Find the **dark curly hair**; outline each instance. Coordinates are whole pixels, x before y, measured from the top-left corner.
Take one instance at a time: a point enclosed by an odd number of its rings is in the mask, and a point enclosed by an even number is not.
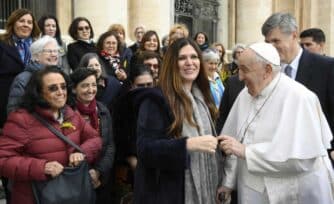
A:
[[[23,97],[23,101],[19,106],[25,109],[29,112],[33,112],[36,106],[38,106],[42,108],[50,108],[50,106],[48,102],[44,99],[42,95],[43,81],[44,76],[51,73],[57,73],[62,75],[66,83],[67,87],[67,93],[69,93],[69,87],[70,81],[68,76],[62,71],[60,67],[53,65],[49,65],[51,66],[47,66],[43,69],[37,72],[32,75],[30,80],[27,85],[25,93]]]

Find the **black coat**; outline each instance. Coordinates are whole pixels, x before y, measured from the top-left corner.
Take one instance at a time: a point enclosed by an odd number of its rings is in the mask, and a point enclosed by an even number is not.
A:
[[[296,81],[301,83],[316,94],[320,101],[323,111],[330,126],[332,133],[334,133],[334,58],[319,55],[311,53],[304,49],[300,59],[296,77]]]
[[[7,113],[6,109],[10,87],[13,81],[17,74],[18,74],[24,70],[24,65],[17,50],[15,46],[11,46],[0,41],[0,97],[0,128],[2,128],[4,123],[6,120],[7,116],[6,111]]]
[[[94,43],[89,43],[79,40],[75,42],[68,45],[67,52],[67,57],[68,63],[73,71],[74,70],[75,70],[79,64],[80,61],[83,55],[87,53],[94,53],[98,54],[98,51]]]
[[[139,48],[139,43],[136,42],[127,48],[131,49],[132,53],[135,54]]]
[[[97,101],[99,124],[100,134],[102,138],[102,147],[100,155],[94,167],[96,169],[100,172],[100,180],[102,184],[99,188],[96,189],[97,195],[96,200],[96,204],[111,203],[111,195],[110,191],[112,182],[110,178],[114,161],[116,149],[115,147],[112,129],[111,125],[112,121],[109,111],[102,103]]]
[[[100,156],[101,156],[97,163],[95,168],[98,169],[101,174],[102,179],[102,183],[104,183],[108,180],[110,176],[111,170],[114,160],[116,149],[114,143],[114,141],[112,129],[112,120],[109,111],[101,102],[97,101],[98,112],[99,122],[100,134],[102,138],[102,147]]]
[[[224,94],[223,94],[219,109],[219,116],[216,123],[216,131],[219,135],[221,131],[227,118],[230,111],[233,105],[235,100],[241,91],[244,87],[244,82],[240,81],[238,77],[238,75],[234,75],[230,77],[225,81],[225,87]]]
[[[168,132],[168,128],[173,120],[170,109],[161,91],[156,88],[147,88],[145,94],[139,94],[134,100],[138,109],[137,138],[137,152],[138,162],[135,174],[134,203],[141,204],[180,204],[184,203],[184,174],[185,170],[189,165],[189,157],[186,148],[186,138],[174,139]]]
[[[108,109],[112,110],[112,106],[120,92],[122,85],[118,79],[116,77],[112,76],[107,76],[105,79],[105,86],[103,87],[99,85],[98,86],[98,90],[97,94],[96,99],[104,104]]]

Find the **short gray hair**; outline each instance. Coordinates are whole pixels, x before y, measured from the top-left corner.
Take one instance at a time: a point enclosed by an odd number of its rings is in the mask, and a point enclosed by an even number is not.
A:
[[[244,50],[246,47],[246,45],[244,44],[238,43],[233,47],[232,52],[232,56],[233,60],[236,60],[236,53],[238,49],[240,49]]]
[[[56,45],[57,49],[59,49],[59,47],[56,39],[50,36],[46,35],[43,36],[32,43],[30,47],[30,51],[32,56],[33,61],[35,58],[36,60],[37,54],[42,53],[44,48],[47,44],[52,43]]]
[[[202,55],[203,61],[207,62],[210,61],[208,62],[216,61],[218,63],[220,59],[218,52],[214,49],[212,48],[209,48],[205,49],[202,53]]]
[[[284,13],[278,12],[280,13],[275,13],[270,16],[264,23],[261,28],[262,34],[263,36],[267,36],[270,31],[275,28],[278,27],[280,31],[286,34],[290,34],[293,32],[297,31],[298,26],[297,25],[295,17],[293,16],[289,13]]]
[[[134,34],[136,34],[137,30],[141,29],[144,30],[145,33],[145,29],[144,25],[139,25],[135,27]]]

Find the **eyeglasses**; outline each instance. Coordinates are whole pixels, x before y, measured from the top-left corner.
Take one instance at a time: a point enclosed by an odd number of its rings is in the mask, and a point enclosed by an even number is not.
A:
[[[89,26],[86,26],[82,27],[78,27],[78,30],[81,31],[86,30],[90,30],[90,27]]]
[[[59,49],[44,49],[41,51],[48,54],[53,54],[51,53],[58,54],[59,53]]]
[[[60,90],[61,89],[62,91],[66,91],[67,89],[67,85],[64,83],[60,83],[62,84],[52,84],[47,87],[47,89],[48,91],[54,93],[52,92],[56,92]]]
[[[150,67],[151,68],[158,69],[159,67],[159,65],[158,64],[144,63],[146,65]]]
[[[148,82],[150,83],[139,83],[135,85],[136,87],[141,88],[153,87],[153,82]]]

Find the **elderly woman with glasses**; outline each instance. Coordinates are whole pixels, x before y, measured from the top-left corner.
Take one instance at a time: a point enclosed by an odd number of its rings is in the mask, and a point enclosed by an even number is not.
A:
[[[73,70],[74,70],[78,67],[80,60],[84,54],[91,52],[96,53],[97,53],[97,49],[94,42],[93,41],[94,34],[93,29],[90,22],[87,18],[81,17],[76,17],[72,22],[69,28],[69,33],[71,37],[76,41],[68,45],[67,55],[67,59],[69,64],[72,69]]]
[[[61,32],[58,20],[55,16],[48,14],[46,14],[41,17],[38,21],[38,25],[41,31],[42,36],[47,35],[48,35],[56,39],[58,43],[59,47],[59,66],[62,67],[65,72],[65,73],[69,74],[70,73],[70,69],[67,60],[66,54],[67,50],[67,46],[65,42],[61,39]]]
[[[61,174],[66,166],[77,166],[85,159],[90,164],[94,164],[101,148],[101,141],[97,131],[84,121],[80,114],[74,111],[66,105],[68,89],[68,78],[65,73],[55,66],[49,66],[44,69],[34,73],[28,84],[23,100],[18,110],[11,112],[4,126],[2,134],[0,138],[0,175],[8,178],[12,183],[11,194],[12,192],[11,203],[19,203],[32,204],[36,203],[32,189],[32,182],[47,180],[57,176]],[[71,146],[67,144],[53,133],[32,114],[36,114],[45,120],[56,129],[61,132],[83,150],[84,154],[78,152]]]
[[[203,63],[204,67],[205,70],[209,80],[211,93],[212,95],[217,108],[219,108],[220,102],[222,98],[224,91],[224,87],[221,79],[218,73],[216,72],[218,71],[219,55],[215,49],[209,48],[202,52]]]
[[[31,45],[30,49],[31,55],[32,53],[31,61],[28,65],[23,72],[16,76],[12,84],[10,89],[7,107],[7,111],[8,113],[16,109],[21,101],[25,91],[27,83],[30,79],[32,74],[37,71],[43,69],[47,65],[57,65],[59,61],[59,56],[58,52],[59,48],[58,44],[55,38],[46,35],[41,38],[37,40]]]

